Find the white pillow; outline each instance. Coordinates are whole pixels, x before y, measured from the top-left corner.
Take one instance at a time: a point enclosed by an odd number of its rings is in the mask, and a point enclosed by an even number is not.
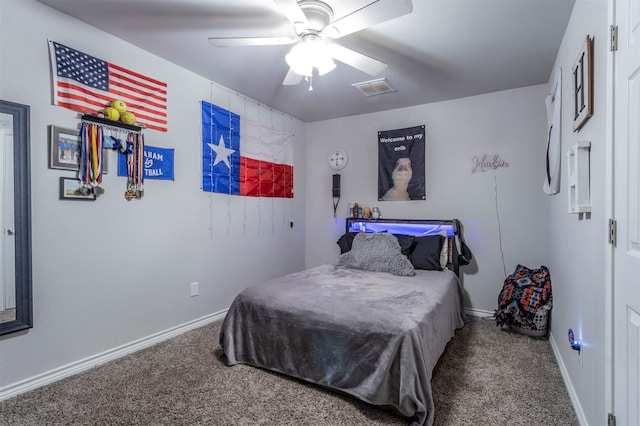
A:
[[[444,269],[445,269],[448,263],[449,249],[449,240],[446,229],[438,233],[438,235],[442,235],[444,236],[444,240],[441,251],[440,256],[440,266]]]

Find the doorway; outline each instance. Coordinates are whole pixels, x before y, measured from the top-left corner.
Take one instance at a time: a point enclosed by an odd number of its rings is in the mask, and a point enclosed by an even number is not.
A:
[[[640,121],[640,37],[640,3],[636,1],[612,0],[613,18],[617,27],[617,51],[613,52],[613,117],[612,121],[613,151],[613,217],[616,221],[616,243],[613,250],[612,271],[612,345],[613,357],[611,400],[611,409],[616,418],[616,423],[622,425],[640,425],[640,286],[637,281],[640,276]]]

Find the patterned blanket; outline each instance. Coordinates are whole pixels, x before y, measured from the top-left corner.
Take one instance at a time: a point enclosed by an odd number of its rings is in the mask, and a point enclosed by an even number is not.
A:
[[[498,298],[498,309],[493,313],[498,326],[513,325],[534,330],[538,329],[533,320],[539,308],[546,305],[552,306],[552,290],[549,269],[543,265],[538,269],[530,269],[519,264],[515,270],[505,281]]]

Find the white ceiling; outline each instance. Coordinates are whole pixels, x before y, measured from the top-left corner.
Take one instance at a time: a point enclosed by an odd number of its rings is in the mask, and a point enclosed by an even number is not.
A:
[[[291,25],[272,0],[37,0],[215,82],[306,122],[398,108],[547,83],[575,0],[414,0],[412,13],[338,39],[339,44],[388,63],[388,68],[375,78],[339,62],[335,70],[323,76],[313,78],[313,91],[309,93],[307,84],[283,87],[282,82],[289,69],[283,58],[292,46],[214,47],[207,40],[213,36],[293,36]],[[384,77],[396,88],[396,92],[367,98],[351,84]],[[361,4],[363,0],[324,0],[336,10],[351,4]]]

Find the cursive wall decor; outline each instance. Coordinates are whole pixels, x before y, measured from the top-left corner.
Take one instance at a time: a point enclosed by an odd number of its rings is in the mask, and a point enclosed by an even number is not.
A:
[[[493,170],[504,167],[509,167],[509,163],[501,158],[499,154],[489,155],[491,154],[482,154],[472,157],[472,173],[479,172],[484,172],[489,170]]]

